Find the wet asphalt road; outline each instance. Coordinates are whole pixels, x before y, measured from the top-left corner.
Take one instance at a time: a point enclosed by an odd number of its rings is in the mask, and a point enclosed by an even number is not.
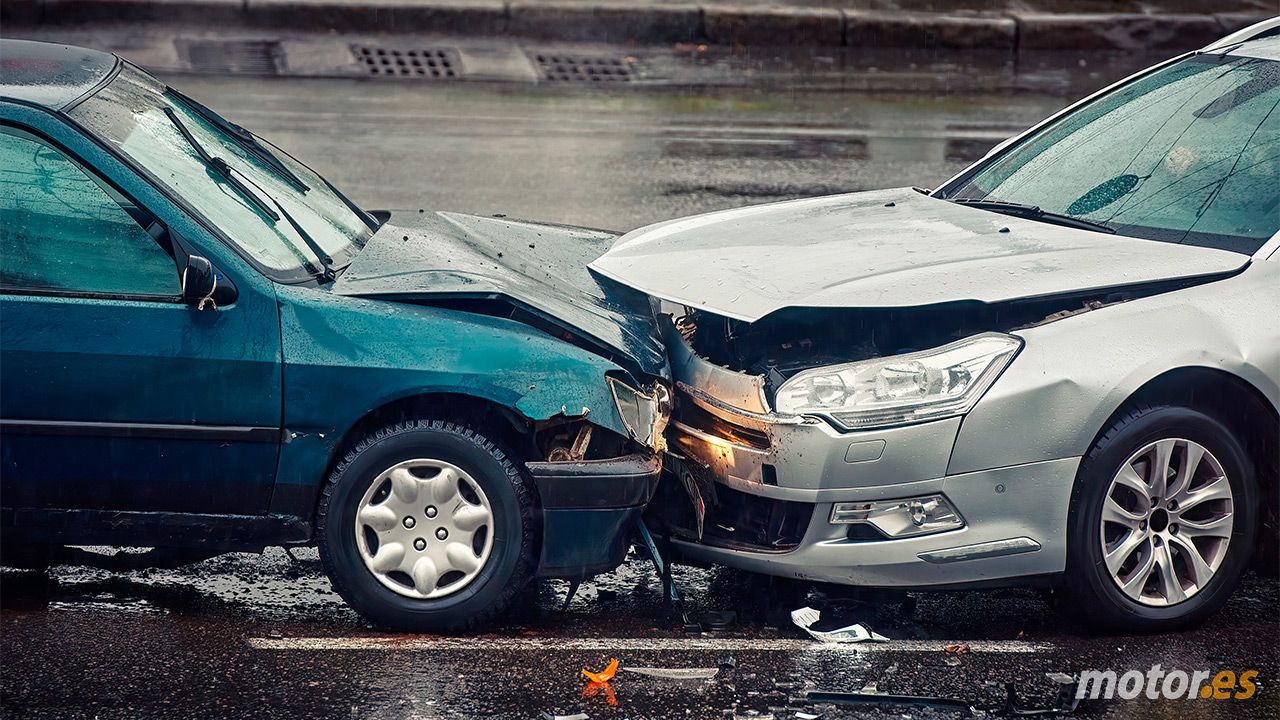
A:
[[[1076,714],[1083,717],[1228,718],[1280,716],[1274,680],[1280,670],[1280,582],[1251,575],[1224,611],[1199,630],[1160,637],[1096,636],[1060,617],[1036,590],[913,595],[907,604],[815,595],[819,589],[721,570],[682,568],[677,573],[694,619],[709,611],[737,611],[739,620],[728,629],[689,633],[665,613],[653,571],[638,559],[585,585],[565,613],[558,612],[567,586],[551,581],[531,590],[520,611],[479,639],[459,640],[387,635],[369,628],[331,592],[312,550],[299,551],[297,563],[274,549],[263,555],[228,555],[182,569],[114,574],[77,567],[56,568],[46,575],[6,570],[0,576],[0,716],[65,718],[322,717],[347,718],[527,718],[584,711],[593,718],[789,718],[802,708],[834,717],[957,718],[961,713],[908,708],[849,711],[807,705],[795,696],[808,688],[951,696],[980,703],[983,682],[1016,682],[1032,704],[1046,704],[1053,690],[1044,673],[1104,669],[1260,670],[1259,695],[1251,701],[1146,700],[1086,703]],[[166,79],[301,157],[367,207],[445,208],[624,229],[682,214],[811,194],[939,182],[1008,134],[1064,104],[1058,97],[913,97],[732,91],[688,95],[677,90],[600,94],[540,91],[522,87],[183,77]],[[785,621],[787,609],[817,603],[833,618],[867,622],[894,642],[866,649],[816,645]],[[631,666],[714,667],[730,655],[736,663],[709,681],[668,681],[623,673],[612,684],[617,707],[602,694],[583,697],[582,667],[598,669],[615,655]],[[954,657],[941,649],[950,643],[969,643],[974,652]]]

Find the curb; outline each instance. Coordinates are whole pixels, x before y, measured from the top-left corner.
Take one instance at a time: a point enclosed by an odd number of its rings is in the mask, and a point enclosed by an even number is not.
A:
[[[1228,11],[1200,14],[977,12],[934,13],[828,9],[802,6],[632,2],[623,0],[205,0],[5,0],[0,5],[0,21],[22,26],[69,26],[104,22],[165,23],[224,28],[244,27],[339,32],[439,33],[484,36],[504,35],[548,41],[599,42],[642,44],[702,43],[733,46],[805,47],[868,49],[917,48],[998,51],[1009,54],[1050,50],[1116,51],[1174,51],[1195,49],[1229,33],[1270,16],[1263,13]]]

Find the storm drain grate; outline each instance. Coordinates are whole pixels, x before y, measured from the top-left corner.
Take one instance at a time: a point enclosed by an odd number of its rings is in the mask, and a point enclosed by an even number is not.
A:
[[[631,82],[634,78],[634,60],[630,58],[597,57],[544,53],[538,53],[534,58],[546,80],[560,82]]]
[[[456,51],[443,48],[423,48],[403,49],[361,45],[352,45],[351,49],[357,59],[370,75],[378,76],[428,80],[458,78],[461,74],[460,65]]]
[[[179,48],[185,56],[192,70],[203,72],[234,73],[264,75],[274,75],[278,73],[281,54],[280,42],[274,41],[216,41],[186,40],[179,42]]]

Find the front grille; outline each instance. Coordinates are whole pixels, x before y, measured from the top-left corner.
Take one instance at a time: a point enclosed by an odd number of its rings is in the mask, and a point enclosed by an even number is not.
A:
[[[446,80],[460,77],[461,70],[457,52],[451,48],[430,47],[404,48],[353,44],[351,48],[353,54],[368,74],[373,76],[420,80]]]
[[[705,509],[702,538],[697,537],[697,521],[690,494],[676,476],[686,472],[698,472],[697,468],[675,461],[660,482],[657,497],[650,502],[646,517],[660,534],[713,546],[761,553],[784,553],[798,548],[806,532],[815,507],[810,503],[777,500],[744,493],[706,479],[693,482],[701,488]]]

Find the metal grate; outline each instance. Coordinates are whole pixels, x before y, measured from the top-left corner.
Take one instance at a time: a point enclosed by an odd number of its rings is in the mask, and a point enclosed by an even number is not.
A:
[[[533,56],[545,80],[557,82],[593,82],[602,83],[631,82],[635,77],[634,58],[593,57],[589,56],[540,53]]]
[[[362,45],[351,45],[352,52],[368,73],[375,76],[428,80],[457,78],[462,74],[456,50],[441,48],[422,48],[404,49]]]
[[[179,49],[185,56],[192,70],[203,72],[233,73],[266,75],[276,75],[279,70],[279,61],[282,53],[280,43],[276,41],[224,41],[187,40],[179,42]]]

